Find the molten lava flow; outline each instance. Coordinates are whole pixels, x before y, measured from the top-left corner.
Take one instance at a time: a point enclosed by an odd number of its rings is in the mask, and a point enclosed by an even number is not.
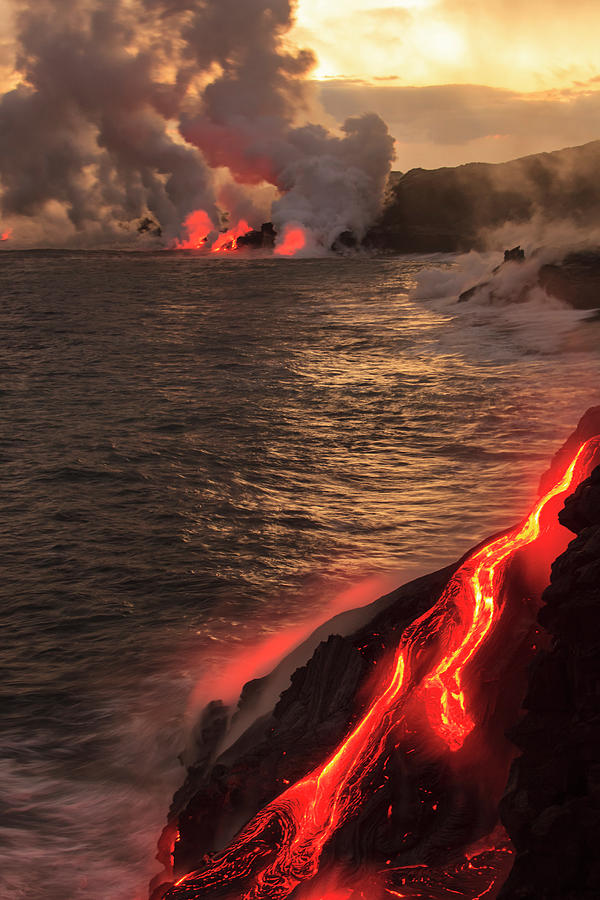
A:
[[[537,540],[542,530],[541,517],[551,500],[565,494],[585,477],[600,446],[600,438],[594,438],[583,444],[562,477],[540,500],[524,524],[495,539],[472,554],[453,576],[436,604],[405,631],[383,688],[333,755],[327,761],[271,802],[251,820],[229,847],[203,869],[182,878],[166,896],[179,900],[199,898],[215,889],[242,900],[284,900],[298,885],[316,876],[324,846],[361,803],[364,780],[374,770],[385,749],[390,732],[398,725],[410,697],[424,698],[428,721],[451,750],[457,751],[476,724],[464,684],[465,671],[491,635],[502,613],[502,578],[514,553]]]
[[[13,232],[12,228],[9,228],[9,229],[2,233],[1,233],[0,237],[0,241],[5,242],[11,239]]]
[[[246,234],[251,230],[248,222],[242,219],[238,222],[236,226],[219,235],[215,242],[211,248],[211,252],[229,251],[236,250],[238,238]]]
[[[507,563],[514,553],[535,541],[540,535],[540,518],[543,510],[553,498],[565,492],[573,484],[575,471],[580,469],[580,458],[585,456],[586,444],[580,450],[560,481],[541,499],[522,527],[490,542],[470,557],[450,583],[439,602],[443,602],[446,597],[451,597],[460,614],[460,624],[445,633],[445,643],[449,649],[432,674],[425,679],[424,686],[427,712],[434,727],[452,750],[458,750],[475,725],[467,709],[465,696],[462,686],[462,678],[465,667],[478,651],[501,613],[501,606],[499,602],[500,582]],[[454,592],[457,577],[460,589]]]
[[[275,255],[290,257],[294,256],[306,246],[306,232],[301,226],[289,224],[284,227],[281,240],[274,249]]]
[[[210,232],[215,230],[213,223],[207,213],[203,210],[196,210],[188,215],[184,222],[183,227],[187,233],[187,238],[183,238],[175,241],[173,245],[173,249],[201,249],[207,242],[208,236]]]
[[[214,225],[205,210],[198,210],[188,215],[184,222],[183,227],[188,234],[187,238],[176,240],[173,245],[173,249],[201,249],[207,247],[209,234],[215,231]],[[210,248],[211,252],[219,252],[236,250],[238,238],[250,231],[250,225],[243,219],[238,222],[236,226],[218,235],[216,239]]]

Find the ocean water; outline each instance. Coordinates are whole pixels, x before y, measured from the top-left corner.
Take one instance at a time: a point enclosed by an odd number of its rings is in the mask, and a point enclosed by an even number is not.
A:
[[[0,414],[2,609],[4,622],[1,639],[0,894],[30,900],[145,900],[148,880],[161,868],[152,859],[172,794],[184,776],[177,756],[189,743],[198,706],[213,695],[234,696],[241,682],[282,652],[286,644],[343,606],[365,603],[399,582],[449,562],[482,538],[522,517],[548,460],[588,406],[599,402],[600,346],[598,323],[541,295],[522,305],[487,299],[456,305],[456,295],[498,260],[493,257],[271,259],[213,258],[187,254],[5,253],[0,254]]]

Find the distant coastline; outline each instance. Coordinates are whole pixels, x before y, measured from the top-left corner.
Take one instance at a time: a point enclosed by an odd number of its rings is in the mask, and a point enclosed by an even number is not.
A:
[[[364,243],[368,247],[400,253],[465,252],[489,248],[489,234],[510,223],[526,227],[534,220],[559,224],[570,230],[599,228],[600,223],[600,139],[581,146],[528,156],[500,164],[471,163],[454,168],[442,168],[433,170],[413,169],[404,174],[392,172],[388,200],[379,219],[367,233]]]

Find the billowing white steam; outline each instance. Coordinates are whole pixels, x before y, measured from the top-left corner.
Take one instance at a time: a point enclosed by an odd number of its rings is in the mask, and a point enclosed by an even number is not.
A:
[[[82,244],[138,238],[134,223],[147,214],[160,224],[167,239],[175,236],[188,213],[203,208],[218,229],[224,212],[257,225],[271,213],[279,229],[292,220],[310,230],[316,243],[328,247],[342,231],[350,230],[360,237],[378,212],[393,153],[393,142],[382,119],[373,114],[348,119],[338,135],[307,122],[312,101],[307,76],[315,61],[310,51],[293,49],[285,40],[293,21],[295,2],[288,0],[22,0],[14,0],[17,44],[16,68],[22,82],[0,98],[0,181],[2,185],[2,218],[31,242],[77,240]]]

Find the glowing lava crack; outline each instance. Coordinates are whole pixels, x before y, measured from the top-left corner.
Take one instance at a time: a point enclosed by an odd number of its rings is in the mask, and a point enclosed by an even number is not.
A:
[[[182,878],[165,896],[171,900],[194,900],[213,893],[249,900],[279,900],[288,896],[302,883],[314,877],[318,871],[323,849],[339,827],[351,817],[363,801],[363,785],[385,752],[391,731],[402,721],[410,699],[421,701],[432,729],[451,751],[458,751],[477,724],[477,716],[471,705],[465,675],[494,631],[503,611],[503,578],[514,553],[536,542],[545,527],[541,519],[549,503],[571,491],[588,473],[595,455],[600,449],[600,438],[593,438],[582,445],[564,474],[539,502],[524,523],[476,550],[460,567],[448,583],[437,603],[405,630],[383,687],[331,758],[272,801],[248,823],[230,845],[203,868]]]

